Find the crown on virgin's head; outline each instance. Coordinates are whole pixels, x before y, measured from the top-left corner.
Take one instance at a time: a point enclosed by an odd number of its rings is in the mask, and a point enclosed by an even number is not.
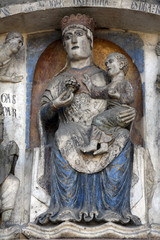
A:
[[[91,18],[88,16],[87,15],[78,13],[77,15],[71,14],[73,15],[63,17],[61,21],[61,29],[63,33],[63,30],[67,27],[71,25],[82,25],[86,27],[88,29],[93,33],[94,31],[95,26],[95,22],[93,18]]]

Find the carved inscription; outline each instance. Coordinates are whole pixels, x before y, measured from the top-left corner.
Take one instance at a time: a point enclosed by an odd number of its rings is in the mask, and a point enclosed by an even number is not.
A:
[[[109,5],[109,0],[73,0],[73,5],[76,6],[87,6],[85,5],[90,6],[104,6],[104,7]]]
[[[16,100],[17,96],[15,95],[13,95],[9,93],[3,93],[1,94],[0,95],[0,102],[3,103],[3,112],[4,116],[9,117],[10,117],[16,118],[17,116],[17,109],[15,107],[11,107],[16,104],[17,98]]]
[[[0,11],[0,15],[7,16],[11,15],[10,14],[9,10],[6,8],[1,8]]]
[[[40,1],[36,4],[38,4],[38,6],[35,5],[28,7],[25,8],[25,12],[34,11],[38,9],[45,8],[54,8],[63,7],[64,5],[64,4],[63,0],[47,0],[45,1]]]
[[[136,1],[138,0],[134,1],[131,3],[131,9],[133,10],[137,10],[151,13],[156,14],[160,14],[160,5],[153,4],[141,1]]]
[[[64,6],[64,4],[62,0],[49,0],[50,7],[60,7]]]
[[[41,0],[36,2],[28,4],[17,5],[16,9],[12,9],[12,6],[0,8],[0,18],[5,17],[22,12],[31,12],[44,9],[57,8],[64,7],[68,7],[68,3],[69,4],[71,8],[73,6],[77,7],[86,6],[93,7],[97,6],[102,7],[112,7],[121,8],[121,5],[124,0],[123,1],[113,0],[72,0],[68,1],[60,0]],[[131,1],[132,0],[128,1],[129,7],[130,9],[134,10],[147,12],[160,15],[160,5],[158,4],[151,3],[144,0],[135,0]]]

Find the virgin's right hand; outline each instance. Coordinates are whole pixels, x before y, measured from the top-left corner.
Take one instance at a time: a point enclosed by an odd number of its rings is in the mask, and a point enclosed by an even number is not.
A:
[[[71,91],[71,93],[67,99],[63,100],[64,97],[67,93],[67,91],[64,91],[59,97],[54,100],[52,106],[51,104],[51,108],[53,105],[53,108],[59,109],[63,107],[65,107],[71,104],[71,103],[73,99],[74,95]]]

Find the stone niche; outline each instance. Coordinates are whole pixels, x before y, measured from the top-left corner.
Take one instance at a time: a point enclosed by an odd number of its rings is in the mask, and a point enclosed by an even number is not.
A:
[[[134,238],[145,239],[160,238],[160,180],[159,153],[160,145],[160,126],[159,122],[160,114],[160,98],[156,83],[157,76],[160,72],[159,59],[155,50],[157,44],[160,40],[159,33],[160,11],[160,1],[114,0],[72,0],[58,0],[33,1],[5,1],[0,4],[0,44],[4,43],[7,33],[13,31],[20,32],[24,38],[24,44],[15,56],[14,63],[10,68],[11,75],[15,73],[23,78],[17,83],[0,81],[0,101],[3,107],[4,123],[4,133],[2,145],[6,146],[9,141],[14,140],[19,148],[19,157],[16,164],[14,174],[19,180],[19,187],[11,218],[12,226],[0,228],[0,239],[44,239],[67,238],[125,238],[130,239]],[[35,219],[49,208],[51,196],[44,186],[43,178],[46,166],[50,162],[44,162],[45,155],[44,146],[39,135],[38,124],[38,114],[42,96],[48,84],[57,73],[64,67],[66,60],[66,54],[63,48],[60,26],[61,19],[66,15],[76,14],[78,13],[89,15],[96,21],[96,29],[94,33],[93,56],[95,64],[106,71],[105,60],[110,53],[118,52],[126,56],[130,65],[126,78],[132,85],[135,95],[135,100],[132,106],[136,108],[136,117],[133,123],[130,138],[134,144],[132,178],[130,193],[130,207],[132,213],[140,218],[141,225],[114,223],[110,221],[106,222],[83,222],[66,221],[45,225],[39,225],[35,223]]]

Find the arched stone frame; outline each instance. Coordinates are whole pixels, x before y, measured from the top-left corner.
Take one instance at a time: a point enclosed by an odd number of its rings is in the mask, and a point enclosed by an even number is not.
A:
[[[53,76],[61,70],[65,64],[65,58],[66,58],[61,41],[57,40],[52,43],[44,50],[39,59],[36,65],[34,76],[32,92],[31,124],[30,133],[30,141],[31,147],[35,147],[39,146],[39,138],[37,120],[37,116],[38,110],[40,106],[40,100],[43,93],[48,84],[51,80]],[[140,75],[138,69],[129,55],[120,47],[112,42],[107,40],[103,37],[104,38],[98,38],[99,33],[97,32],[97,37],[94,41],[94,60],[96,64],[105,69],[104,63],[106,58],[109,53],[114,52],[120,52],[124,54],[128,58],[130,66],[129,71],[126,77],[132,84],[136,95],[134,105],[137,111],[136,123],[134,125],[132,133],[132,138],[133,142],[138,145],[142,145],[143,139],[142,140],[143,135],[142,130],[140,133],[139,125],[141,122],[143,113],[142,92],[142,87]],[[30,220],[33,221],[36,216],[40,214],[40,210],[42,212],[46,210],[49,203],[49,196],[44,189],[40,186],[39,182],[44,172],[44,162],[42,158],[38,164],[40,156],[39,148],[35,149],[35,160],[33,157],[33,175],[31,204],[31,216]],[[139,48],[139,55],[144,53],[141,50],[142,43],[139,38],[139,45],[137,42],[133,48]],[[143,173],[139,173],[139,176],[136,176],[137,173],[135,171],[135,175],[134,186],[139,180],[139,178],[143,177]],[[119,35],[122,39],[121,33],[114,33],[112,37],[115,42]],[[142,193],[138,201],[142,200],[144,203],[144,193]],[[143,72],[143,60],[141,66],[139,64],[139,69]],[[138,39],[138,37],[131,34],[130,38]],[[143,221],[144,223],[145,208],[144,206],[143,213]],[[124,44],[124,43],[121,39],[120,42]],[[133,51],[128,47],[129,51]],[[143,191],[143,187],[141,186],[141,190]],[[143,59],[143,54],[140,58]],[[137,203],[135,199],[134,204]],[[126,36],[126,40],[129,38]],[[41,201],[38,204],[39,199]],[[40,150],[43,152],[43,149]],[[132,47],[133,41],[131,45]],[[140,184],[142,184],[142,180]],[[109,39],[109,33],[108,36]]]

